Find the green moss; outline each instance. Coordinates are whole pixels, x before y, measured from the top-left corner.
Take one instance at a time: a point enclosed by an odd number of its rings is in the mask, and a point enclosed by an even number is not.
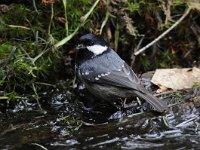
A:
[[[139,11],[140,9],[140,3],[138,2],[128,2],[128,9],[133,12],[135,11]]]
[[[28,28],[32,27],[30,25],[32,21],[33,17],[35,13],[33,12],[29,9],[23,5],[15,4],[9,6],[10,8],[10,10],[6,13],[5,14],[0,16],[0,31],[1,37],[8,38],[18,38],[20,39],[29,37],[31,33],[31,30]]]
[[[34,83],[37,81],[48,80],[48,77],[51,76],[50,71],[51,71],[59,66],[55,66],[61,57],[61,51],[55,50],[53,49],[54,39],[60,40],[64,38],[67,34],[71,34],[74,30],[80,23],[80,18],[88,11],[91,6],[93,1],[84,0],[80,0],[78,4],[76,1],[66,1],[65,7],[62,2],[58,2],[52,7],[49,5],[45,5],[41,3],[37,3],[37,12],[31,4],[13,4],[9,5],[9,10],[2,15],[0,15],[0,64],[1,68],[0,73],[0,90],[6,93],[11,93],[16,92],[19,94],[25,92],[23,91],[31,90],[35,92],[32,88],[34,85],[35,89],[41,89]],[[59,17],[64,18],[66,22],[67,26],[66,33],[62,31],[64,31],[63,24],[56,19]],[[11,94],[13,97],[18,94]],[[50,19],[53,14],[53,20]]]
[[[1,44],[0,45],[0,59],[5,59],[5,58],[9,56],[7,55],[9,55],[12,48],[12,46],[10,42],[6,42]]]
[[[173,8],[174,7],[179,6],[186,6],[186,2],[182,0],[173,0],[172,3]]]
[[[193,86],[198,86],[196,87],[200,86],[200,82],[195,82]]]
[[[131,0],[127,2],[128,6],[128,9],[132,12],[138,12],[139,14],[144,10],[148,10],[153,11],[157,7],[159,6],[157,1],[151,0]]]
[[[180,92],[176,91],[178,92],[173,92],[171,95],[171,96],[180,98],[181,100],[183,97]]]
[[[139,61],[144,68],[144,69],[148,69],[149,68],[151,64],[150,60],[146,57],[140,57],[140,60]]]

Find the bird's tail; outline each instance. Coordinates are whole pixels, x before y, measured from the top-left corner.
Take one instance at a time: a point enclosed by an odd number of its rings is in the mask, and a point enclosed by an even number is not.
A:
[[[165,112],[163,111],[167,110],[167,104],[165,104],[165,103],[161,101],[157,98],[149,93],[148,91],[144,90],[142,91],[144,92],[136,91],[138,97],[143,99],[147,101],[154,109],[156,111],[161,112]]]

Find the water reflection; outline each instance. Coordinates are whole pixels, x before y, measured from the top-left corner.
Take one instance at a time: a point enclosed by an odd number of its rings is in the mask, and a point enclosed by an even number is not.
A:
[[[108,122],[98,124],[82,122],[79,116],[80,112],[77,114],[75,103],[70,103],[68,98],[72,96],[69,93],[52,93],[52,95],[44,96],[45,102],[48,98],[48,104],[41,102],[42,106],[47,112],[46,114],[39,111],[37,104],[33,102],[25,103],[20,103],[13,109],[7,109],[7,113],[0,113],[0,149],[34,149],[38,148],[45,149],[95,149],[93,148],[102,149],[178,149],[198,149],[200,142],[200,127],[199,108],[185,108],[173,107],[164,115],[157,115],[150,113],[145,113],[141,112],[128,115],[119,111],[111,115]]]

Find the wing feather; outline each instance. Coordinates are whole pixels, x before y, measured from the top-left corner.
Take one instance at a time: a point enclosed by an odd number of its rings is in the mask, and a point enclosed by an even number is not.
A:
[[[109,85],[122,87],[127,88],[134,89],[138,89],[139,84],[140,86],[140,82],[139,80],[131,68],[124,62],[124,63],[119,70],[115,70],[111,71],[109,75],[103,76],[99,78],[101,80],[95,81],[98,83],[107,84]]]

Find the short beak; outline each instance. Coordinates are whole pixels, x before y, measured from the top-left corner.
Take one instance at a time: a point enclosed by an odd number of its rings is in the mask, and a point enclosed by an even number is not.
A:
[[[82,44],[78,44],[76,47],[77,50],[81,49],[85,49],[86,47]]]

